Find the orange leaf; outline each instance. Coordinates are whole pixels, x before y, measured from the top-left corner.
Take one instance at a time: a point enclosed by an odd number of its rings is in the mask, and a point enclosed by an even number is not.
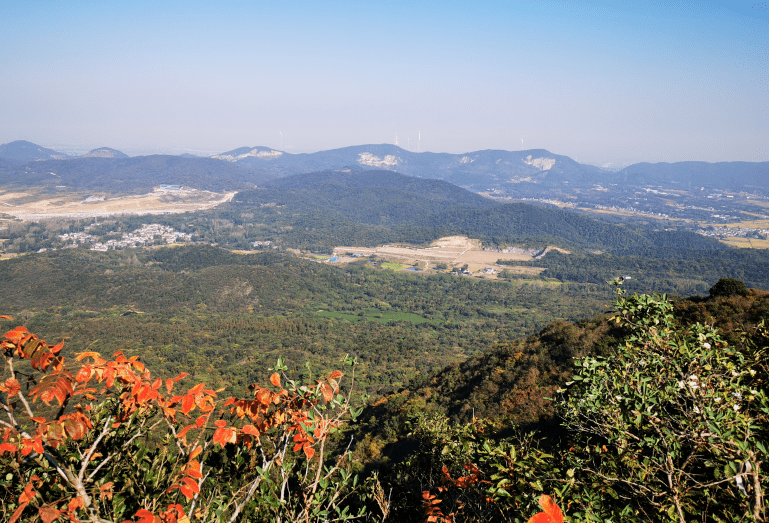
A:
[[[192,479],[188,477],[182,479],[182,482],[186,485],[195,493],[199,493],[200,491],[198,484]]]
[[[330,374],[328,379],[330,379],[337,380],[343,376],[343,373],[337,369]]]
[[[68,509],[71,513],[75,511],[79,508],[81,508],[85,507],[85,503],[83,499],[79,496],[78,496],[74,498],[68,503]]]
[[[39,515],[43,523],[51,523],[55,521],[59,518],[61,511],[50,506],[44,506],[38,508]]]
[[[9,443],[3,443],[1,444],[0,445],[0,455],[1,455],[5,452],[15,452],[18,450],[17,446]]]
[[[14,397],[20,390],[20,385],[18,381],[14,378],[8,378],[4,383],[4,387],[8,394],[8,399]]]
[[[64,341],[61,341],[60,343],[54,346],[49,347],[50,351],[55,355],[59,353],[62,350]]]
[[[88,357],[92,358],[97,361],[101,359],[101,357],[100,353],[94,352],[80,352],[76,357],[76,361],[81,361],[86,358]]]
[[[90,366],[86,365],[81,367],[77,373],[75,378],[78,383],[82,383],[88,381],[92,375],[92,371]]]
[[[136,512],[135,516],[140,518],[136,523],[155,523],[155,517],[152,513],[145,509],[141,509]]]
[[[12,320],[12,317],[7,315],[0,315],[0,319],[3,319]]]
[[[99,487],[100,493],[100,499],[105,499],[111,500],[113,496],[112,488],[114,484],[113,482],[107,482]]]
[[[35,492],[32,483],[28,483],[25,487],[22,493],[19,497],[18,502],[22,504],[28,503],[30,501],[35,497]]]
[[[272,395],[269,390],[263,389],[259,389],[255,394],[255,398],[263,405],[269,405],[272,400]]]
[[[191,460],[193,460],[199,456],[202,452],[202,447],[198,446],[190,453],[189,458]]]
[[[181,493],[186,497],[189,499],[193,499],[194,497],[194,493],[190,487],[186,485],[182,485],[180,488]]]
[[[258,437],[260,434],[259,430],[253,425],[251,424],[247,424],[242,428],[242,432],[245,434],[249,434]]]
[[[28,502],[24,502],[26,503],[21,503],[11,516],[9,520],[8,519],[8,523],[14,523],[19,520],[23,511],[24,511],[28,504]]]
[[[277,372],[272,374],[270,378],[270,382],[275,386],[277,387],[281,387],[281,383],[280,376]]]
[[[214,422],[214,425],[219,428],[222,428],[226,426],[226,421],[224,420],[218,420]]]
[[[330,402],[332,400],[333,396],[333,391],[330,385],[324,382],[320,384],[320,386],[323,397],[326,402]]]
[[[315,451],[309,444],[305,444],[303,448],[303,450],[307,458],[307,459],[311,459],[314,455]]]
[[[201,383],[189,390],[188,394],[193,395],[194,395],[198,394],[202,392],[205,385],[204,383]]]
[[[187,395],[182,398],[182,412],[185,414],[189,413],[194,407],[195,402],[194,401],[194,397],[191,395]]]
[[[563,515],[560,509],[548,495],[542,495],[539,500],[539,504],[543,511],[543,512],[537,514],[529,519],[528,523],[563,523],[564,520]]]

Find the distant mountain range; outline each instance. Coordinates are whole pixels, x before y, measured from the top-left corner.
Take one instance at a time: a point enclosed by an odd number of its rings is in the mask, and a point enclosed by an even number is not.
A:
[[[0,158],[12,163],[23,163],[31,161],[54,160],[69,158],[67,154],[58,152],[35,144],[24,140],[20,140],[0,145]]]
[[[292,154],[265,147],[243,147],[206,158],[186,154],[181,156],[157,155],[130,158],[119,151],[105,147],[94,150],[80,157],[70,156],[23,140],[0,145],[0,173],[7,182],[25,185],[52,182],[43,175],[52,172],[59,177],[56,184],[94,189],[116,189],[115,183],[124,191],[144,190],[149,182],[187,185],[201,189],[225,188],[239,190],[295,174],[332,170],[388,170],[414,177],[443,180],[476,192],[497,191],[525,196],[554,190],[565,191],[602,185],[639,186],[657,185],[685,189],[698,188],[769,192],[769,163],[719,162],[638,163],[617,171],[608,171],[592,165],[581,164],[566,156],[557,155],[543,149],[520,151],[486,150],[460,154],[422,152],[416,153],[388,144],[354,146],[306,154]],[[148,178],[147,167],[153,175]]]

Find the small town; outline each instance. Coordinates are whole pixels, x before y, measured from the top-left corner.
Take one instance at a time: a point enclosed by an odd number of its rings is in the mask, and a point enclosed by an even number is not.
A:
[[[74,248],[83,244],[92,243],[90,250],[101,251],[141,247],[158,244],[168,244],[191,241],[191,235],[174,230],[170,227],[157,224],[147,224],[132,232],[123,234],[121,239],[111,239],[104,242],[98,242],[92,235],[87,232],[66,233],[59,236],[62,241],[66,242],[65,248]]]

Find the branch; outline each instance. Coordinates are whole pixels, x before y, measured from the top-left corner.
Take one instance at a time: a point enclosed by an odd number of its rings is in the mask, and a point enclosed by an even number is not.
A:
[[[77,479],[81,485],[88,465],[92,456],[96,450],[96,448],[101,441],[107,434],[109,425],[112,419],[112,415],[109,415],[100,434],[94,442],[88,451],[82,463],[81,469],[79,473]]]
[[[110,461],[114,454],[110,454],[92,471],[86,479],[86,482],[90,482],[100,469]],[[122,446],[127,447],[136,439],[145,433],[139,432],[132,437]],[[148,432],[152,431],[160,423],[160,419],[156,423],[147,429]]]
[[[29,404],[23,394],[21,390],[19,390],[18,395],[24,406],[26,411],[29,418],[34,418],[35,416],[31,409]],[[11,378],[16,379],[15,374],[13,367],[13,358],[7,358],[6,360],[9,367]]]

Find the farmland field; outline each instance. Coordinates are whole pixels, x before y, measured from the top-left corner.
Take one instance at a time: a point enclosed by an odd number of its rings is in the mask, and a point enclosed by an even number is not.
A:
[[[360,321],[367,321],[385,323],[392,321],[407,321],[417,325],[424,323],[437,323],[436,320],[430,320],[416,314],[404,312],[392,311],[383,312],[376,308],[362,309],[358,313],[330,311],[323,310],[316,312],[316,315],[321,317],[345,319],[353,322]]]

